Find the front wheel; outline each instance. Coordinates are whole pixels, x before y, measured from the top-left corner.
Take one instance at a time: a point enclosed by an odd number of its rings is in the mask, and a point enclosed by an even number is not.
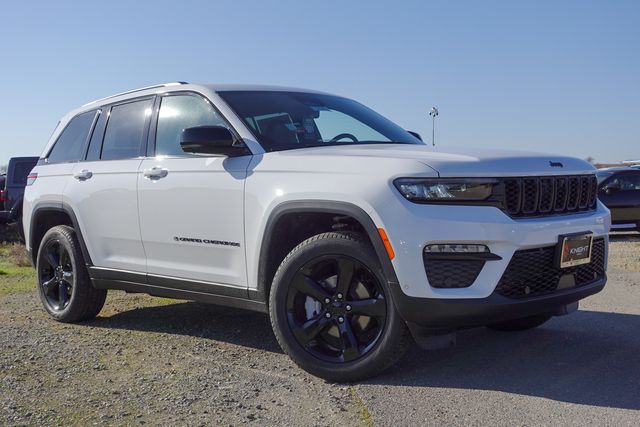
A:
[[[521,331],[525,330],[532,329],[541,325],[548,321],[552,316],[546,315],[538,315],[506,321],[496,323],[487,325],[488,328],[499,331]]]
[[[356,233],[342,233],[330,232],[314,236],[301,243],[289,253],[276,272],[270,294],[269,307],[272,326],[277,339],[283,350],[303,369],[315,375],[331,381],[348,382],[376,375],[396,362],[404,353],[410,342],[410,337],[407,327],[396,311],[391,298],[391,293],[375,253],[369,243]]]
[[[44,236],[39,247],[36,263],[38,279],[38,289],[41,300],[45,309],[51,317],[60,322],[73,322],[92,319],[99,313],[105,302],[107,291],[94,288],[91,283],[77,237],[74,229],[68,226],[57,226],[50,229]]]

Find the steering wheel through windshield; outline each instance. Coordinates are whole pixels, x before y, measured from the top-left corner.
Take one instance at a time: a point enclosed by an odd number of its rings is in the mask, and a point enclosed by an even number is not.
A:
[[[346,138],[350,139],[354,142],[359,142],[359,140],[353,135],[349,133],[341,133],[330,140],[330,142],[336,142],[342,139]]]

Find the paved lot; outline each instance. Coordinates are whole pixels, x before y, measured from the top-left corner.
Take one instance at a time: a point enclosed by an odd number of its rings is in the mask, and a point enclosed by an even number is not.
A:
[[[414,347],[392,371],[359,385],[330,385],[297,369],[279,349],[264,315],[192,303],[112,292],[98,320],[79,325],[63,325],[47,320],[29,283],[28,270],[11,270],[3,263],[5,275],[0,275],[0,424],[46,424],[85,425],[95,423],[118,424],[199,424],[358,425],[530,425],[549,424],[588,425],[639,425],[640,418],[640,234],[623,234],[615,236],[610,255],[609,283],[603,292],[586,300],[578,313],[562,318],[556,318],[537,330],[515,334],[476,329],[460,333],[456,349],[426,353]]]

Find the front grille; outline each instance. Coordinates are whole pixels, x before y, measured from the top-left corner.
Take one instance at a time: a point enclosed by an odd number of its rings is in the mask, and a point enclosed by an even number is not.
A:
[[[593,175],[576,175],[574,176],[537,177],[513,178],[506,178],[502,179],[503,197],[503,208],[510,217],[530,217],[579,212],[592,210],[596,209],[597,193],[597,178]]]
[[[592,258],[590,263],[564,269],[560,269],[556,264],[556,246],[517,251],[513,256],[495,290],[496,293],[510,298],[522,298],[543,295],[552,293],[560,288],[579,287],[593,282],[605,276],[605,246],[604,239],[600,238],[593,241],[592,252]]]
[[[471,286],[476,279],[485,264],[485,260],[471,260],[429,259],[424,256],[424,265],[428,280],[430,285],[435,288],[463,288]]]

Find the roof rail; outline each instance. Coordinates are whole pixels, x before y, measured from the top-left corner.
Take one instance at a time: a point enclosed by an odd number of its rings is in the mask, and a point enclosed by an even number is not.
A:
[[[92,104],[109,99],[124,95],[146,90],[158,88],[174,86],[178,85],[189,84],[186,82],[179,81],[175,82],[172,82],[154,85],[140,88],[132,90],[119,93],[92,101],[83,105],[83,107]]]

